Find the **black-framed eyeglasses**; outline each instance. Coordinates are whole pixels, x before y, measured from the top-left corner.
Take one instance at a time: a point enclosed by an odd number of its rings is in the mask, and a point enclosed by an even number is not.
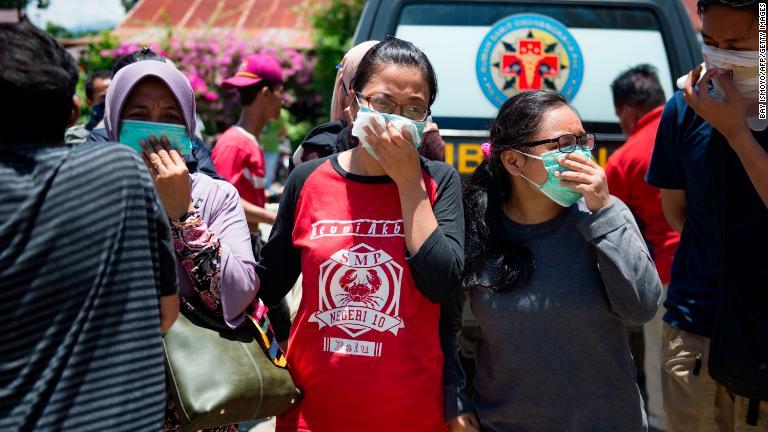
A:
[[[393,114],[399,106],[402,116],[415,121],[425,121],[431,113],[429,109],[419,105],[410,105],[412,104],[401,105],[383,96],[366,96],[362,94],[357,94],[358,100],[358,104],[360,99],[364,100],[368,103],[368,107],[380,113]]]
[[[340,81],[345,95],[349,95],[347,94],[349,93],[346,85],[342,78]],[[342,69],[342,64],[340,63],[336,65],[335,68],[337,72]]]
[[[577,147],[591,151],[595,148],[595,136],[588,133],[580,136],[572,134],[568,134],[555,138],[520,144],[522,145],[520,146],[529,147],[555,142],[558,144],[558,149],[564,153],[571,153],[575,151]]]

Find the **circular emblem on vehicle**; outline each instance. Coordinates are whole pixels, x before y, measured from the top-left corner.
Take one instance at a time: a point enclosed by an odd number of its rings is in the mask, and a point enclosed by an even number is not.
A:
[[[537,14],[518,14],[507,17],[496,23],[486,35],[481,44],[476,61],[476,70],[479,83],[485,95],[495,106],[500,107],[510,97],[527,90],[545,90],[558,91],[570,100],[575,96],[581,85],[584,67],[582,53],[574,38],[563,24],[549,17]]]

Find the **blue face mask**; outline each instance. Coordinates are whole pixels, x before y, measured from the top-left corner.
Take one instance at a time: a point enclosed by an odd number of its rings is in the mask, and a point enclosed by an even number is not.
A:
[[[516,150],[513,150],[523,155],[530,158],[541,160],[548,174],[548,177],[544,184],[539,185],[521,174],[521,176],[535,186],[545,195],[556,203],[564,207],[569,207],[579,200],[583,195],[579,192],[568,188],[560,184],[560,180],[554,175],[555,171],[571,171],[567,168],[559,165],[558,160],[566,157],[568,153],[563,152],[559,150],[554,150],[544,153],[540,156],[533,155]],[[590,151],[577,146],[577,148],[574,152],[591,159],[592,156]]]
[[[192,150],[192,144],[185,126],[174,124],[143,121],[131,120],[121,120],[120,127],[119,142],[128,146],[139,152],[144,152],[140,145],[140,141],[143,140],[148,143],[149,136],[154,136],[159,140],[163,135],[167,138],[172,147],[178,150],[181,155],[185,156],[190,154]]]
[[[385,126],[384,122],[388,121],[394,124],[399,129],[404,125],[412,137],[415,148],[420,148],[422,134],[426,126],[426,122],[415,121],[402,116],[392,114],[380,113],[360,104],[360,109],[357,117],[353,125],[352,135],[357,137],[363,146],[374,159],[376,159],[375,154],[367,142],[367,137],[361,127],[366,126],[370,117],[379,117],[385,121],[379,121],[380,126]],[[361,117],[360,113],[365,113]]]

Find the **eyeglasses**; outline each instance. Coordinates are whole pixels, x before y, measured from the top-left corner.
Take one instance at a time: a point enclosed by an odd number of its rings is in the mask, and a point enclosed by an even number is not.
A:
[[[365,100],[370,108],[380,113],[393,114],[399,106],[402,116],[415,121],[425,121],[430,114],[430,110],[420,105],[401,105],[384,97],[376,96],[366,96],[358,93],[358,104],[360,103],[359,99]]]
[[[340,79],[341,84],[345,95],[348,95],[348,90],[346,85],[343,80],[344,79]],[[340,63],[336,65],[335,68],[337,72],[342,69],[342,64]]]
[[[567,134],[559,137],[521,144],[521,146],[530,147],[553,142],[557,142],[559,150],[564,153],[571,153],[575,151],[577,147],[591,151],[595,146],[595,136],[592,134],[586,134],[579,136],[571,134]]]

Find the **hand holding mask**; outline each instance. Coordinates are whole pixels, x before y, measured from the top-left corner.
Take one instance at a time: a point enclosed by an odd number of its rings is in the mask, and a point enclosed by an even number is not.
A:
[[[426,122],[418,122],[398,115],[381,113],[374,111],[367,107],[361,105],[352,127],[352,135],[358,138],[361,144],[374,159],[378,159],[372,150],[365,131],[366,126],[372,130],[376,130],[372,123],[375,122],[380,128],[385,130],[388,121],[400,131],[404,126],[413,140],[413,144],[417,149],[421,144],[421,137],[426,126]]]

